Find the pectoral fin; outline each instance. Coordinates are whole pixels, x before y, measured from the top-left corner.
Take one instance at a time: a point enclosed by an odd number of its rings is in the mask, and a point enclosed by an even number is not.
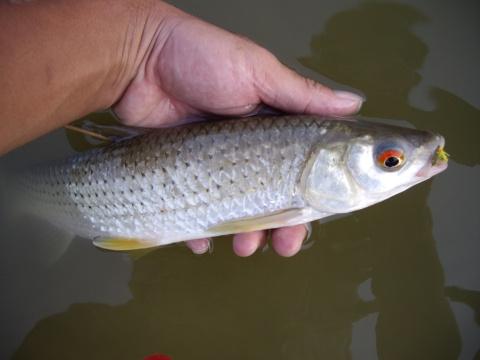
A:
[[[93,241],[93,243],[96,247],[108,250],[117,251],[123,251],[143,249],[159,246],[156,244],[137,239],[127,238],[100,238]]]
[[[209,229],[210,233],[229,234],[276,228],[284,226],[294,225],[299,218],[300,220],[304,210],[295,208],[297,209],[290,209],[275,213],[260,217],[247,218],[219,224]]]

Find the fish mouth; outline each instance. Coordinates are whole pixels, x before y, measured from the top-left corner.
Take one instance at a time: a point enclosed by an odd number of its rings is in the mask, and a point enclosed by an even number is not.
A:
[[[448,165],[448,160],[449,154],[444,150],[445,142],[444,138],[439,135],[434,135],[434,139],[431,143],[431,148],[433,149],[429,158],[426,162],[425,166],[420,169],[417,173],[416,176],[420,178],[427,179],[440,173],[447,169]]]

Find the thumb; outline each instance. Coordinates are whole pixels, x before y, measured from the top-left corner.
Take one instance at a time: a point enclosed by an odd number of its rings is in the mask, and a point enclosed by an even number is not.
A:
[[[313,80],[304,77],[280,63],[275,57],[266,62],[264,66],[258,68],[255,75],[255,84],[260,98],[264,103],[287,112],[326,115],[346,115],[356,113],[362,105],[364,98],[354,93],[343,91],[335,91]]]

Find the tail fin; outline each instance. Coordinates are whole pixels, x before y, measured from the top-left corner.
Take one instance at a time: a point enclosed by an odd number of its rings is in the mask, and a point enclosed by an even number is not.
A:
[[[36,258],[46,265],[51,265],[60,259],[66,251],[74,237],[74,235],[64,231],[55,227],[46,220],[34,215],[29,211],[28,196],[19,184],[18,179],[14,174],[6,171],[2,168],[0,171],[0,224],[3,234],[7,237],[6,241],[22,242],[22,248],[31,250],[37,254]]]

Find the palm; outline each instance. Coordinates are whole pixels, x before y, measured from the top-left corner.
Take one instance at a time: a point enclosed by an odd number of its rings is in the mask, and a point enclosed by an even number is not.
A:
[[[152,53],[153,57],[146,61],[144,76],[135,78],[116,107],[116,112],[130,124],[148,126],[160,126],[171,125],[191,114],[208,113],[227,115],[238,115],[247,113],[263,100],[259,91],[258,76],[254,70],[280,66],[273,56],[253,43],[237,36],[197,20],[175,27],[167,41],[155,47]]]
[[[263,103],[287,111],[297,113],[328,114],[343,115],[357,111],[361,104],[361,99],[353,94],[342,92],[335,92],[319,84],[304,78],[282,65],[272,54],[250,41],[191,17],[181,19],[175,18],[164,26],[167,30],[160,32],[149,55],[141,65],[136,75],[114,108],[118,116],[128,125],[154,127],[171,126],[191,120],[188,116],[206,113],[224,115],[242,115],[250,113],[258,104]],[[282,255],[291,256],[299,250],[306,231],[304,225],[287,228],[277,229],[272,234],[273,248]],[[252,233],[237,234],[234,239],[234,247],[237,254],[247,256],[251,254],[266,241],[266,231],[257,231]],[[189,246],[198,253],[206,251],[206,239],[190,241]]]

